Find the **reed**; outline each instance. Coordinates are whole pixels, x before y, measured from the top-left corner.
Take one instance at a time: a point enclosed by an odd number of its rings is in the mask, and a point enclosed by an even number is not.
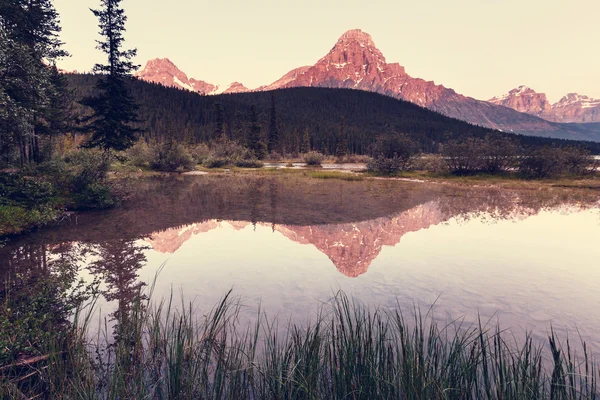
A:
[[[527,334],[518,346],[510,333],[481,323],[469,327],[456,322],[441,326],[428,314],[424,316],[416,309],[408,320],[399,310],[372,309],[339,293],[321,309],[314,320],[303,324],[289,323],[282,327],[257,310],[256,323],[242,324],[240,317],[241,303],[229,292],[204,317],[190,304],[176,302],[173,297],[154,302],[142,296],[135,301],[128,312],[117,316],[115,321],[105,321],[101,330],[92,337],[90,330],[91,308],[79,311],[67,340],[54,343],[48,347],[46,357],[26,365],[1,366],[0,398],[99,399],[595,399],[600,397],[598,386],[599,373],[586,345],[582,342],[579,356],[567,338],[562,344],[552,330],[546,344],[536,342]]]

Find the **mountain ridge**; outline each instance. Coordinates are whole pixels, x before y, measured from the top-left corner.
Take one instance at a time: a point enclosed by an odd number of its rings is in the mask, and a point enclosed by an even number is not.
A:
[[[543,132],[549,132],[549,136],[558,137],[559,128],[540,116],[520,111],[506,105],[483,101],[459,94],[455,90],[418,78],[411,77],[399,63],[388,63],[383,54],[377,47],[369,34],[358,29],[346,31],[327,54],[311,66],[304,66],[291,70],[273,83],[253,89],[237,86],[230,90],[201,81],[208,86],[198,83],[196,92],[202,94],[236,93],[250,91],[262,91],[298,87],[348,88],[374,92],[410,102],[451,117],[484,127],[510,132],[537,135]],[[170,76],[177,76],[174,71],[165,70],[165,76],[156,75],[153,60],[137,75],[140,79],[186,89],[195,88],[194,84],[187,84],[179,85]]]
[[[569,123],[589,123],[600,122],[600,99],[596,99],[574,93],[568,93],[555,103],[548,101],[546,94],[537,92],[529,87],[523,85],[511,90],[506,94],[489,99],[488,102],[498,105],[508,107],[517,111],[537,116],[544,119],[552,122]]]

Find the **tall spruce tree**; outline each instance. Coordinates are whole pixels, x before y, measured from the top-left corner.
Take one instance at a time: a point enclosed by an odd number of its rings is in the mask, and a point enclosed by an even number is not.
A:
[[[270,153],[274,151],[278,150],[280,137],[277,127],[277,116],[274,92],[271,92],[271,109],[269,130],[268,141],[268,152]]]
[[[311,149],[311,138],[310,133],[308,128],[306,128],[302,137],[301,143],[300,146],[300,151],[303,153],[308,153]]]
[[[343,157],[347,155],[348,153],[348,145],[345,133],[345,121],[344,117],[340,117],[340,129],[338,135],[336,149],[336,156],[339,157]]]
[[[56,60],[68,54],[61,47],[63,43],[57,38],[60,31],[59,18],[51,0],[0,0],[0,109],[5,111],[0,113],[0,150],[6,163],[10,163],[16,154],[21,165],[41,160],[40,144],[45,133],[57,132],[56,125],[51,130],[52,118],[57,115],[57,95],[65,100],[62,104],[64,113],[61,117],[64,121],[68,120],[69,115],[66,111],[70,104],[70,100],[66,99],[68,92],[64,86],[57,84],[54,73]],[[61,129],[61,133],[65,133],[65,129]]]
[[[225,123],[224,114],[224,109],[222,103],[215,103],[215,124],[216,124],[214,133],[215,139],[223,139],[221,140],[227,139],[226,134],[224,127]]]
[[[257,112],[255,106],[251,106],[250,115],[250,122],[247,141],[247,145],[249,149],[253,151],[254,155],[259,159],[264,159],[267,154],[267,146],[263,138],[261,131],[261,127],[258,122],[258,117]]]
[[[97,42],[97,48],[107,55],[107,64],[96,64],[93,71],[99,74],[96,86],[99,95],[85,98],[82,103],[92,109],[92,114],[83,120],[86,124],[84,131],[90,132],[91,136],[84,146],[91,148],[101,148],[106,152],[113,150],[124,150],[132,146],[141,130],[131,125],[140,122],[137,115],[138,106],[130,94],[127,85],[132,73],[140,67],[131,61],[136,54],[137,49],[121,50],[124,42],[125,23],[128,19],[120,5],[122,0],[101,0],[101,8],[97,10],[91,10],[99,20],[100,34],[104,39]]]

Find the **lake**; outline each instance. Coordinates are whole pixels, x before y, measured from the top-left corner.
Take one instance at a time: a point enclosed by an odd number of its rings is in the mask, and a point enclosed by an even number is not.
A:
[[[600,286],[600,210],[597,193],[590,191],[551,189],[523,191],[384,180],[347,181],[334,179],[310,179],[297,173],[254,175],[231,174],[153,178],[133,182],[135,194],[118,209],[77,214],[67,220],[14,241],[0,249],[0,277],[59,273],[55,266],[62,261],[76,266],[77,274],[88,283],[98,279],[102,295],[99,304],[104,315],[126,308],[137,291],[154,285],[153,298],[175,297],[194,302],[201,317],[230,289],[242,300],[244,318],[255,318],[258,306],[269,316],[300,321],[309,318],[340,289],[353,298],[374,307],[402,308],[409,316],[416,308],[442,322],[461,321],[466,326],[480,321],[508,328],[518,335],[527,330],[542,341],[551,327],[562,335],[579,336],[595,349],[600,349],[600,310],[597,293]]]

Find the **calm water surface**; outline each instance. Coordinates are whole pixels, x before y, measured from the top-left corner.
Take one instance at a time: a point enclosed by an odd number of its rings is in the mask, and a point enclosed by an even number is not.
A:
[[[103,294],[100,304],[105,315],[127,307],[136,291],[155,281],[154,298],[174,295],[196,303],[201,316],[230,289],[243,300],[247,319],[255,315],[258,304],[268,315],[297,320],[307,319],[339,289],[367,304],[389,308],[402,307],[409,316],[415,306],[426,312],[431,308],[435,318],[444,322],[455,320],[474,323],[477,317],[520,333],[530,329],[537,338],[544,338],[551,325],[559,332],[579,335],[596,349],[600,349],[600,245],[600,210],[596,192],[513,191],[478,188],[460,189],[449,186],[389,181],[367,181],[311,180],[291,175],[282,177],[232,176],[223,175],[160,179],[138,182],[137,194],[120,209],[80,215],[53,228],[42,230],[0,249],[0,274],[5,278],[11,274],[52,274],[54,263],[63,260],[79,266],[78,274],[88,282],[99,278]]]

